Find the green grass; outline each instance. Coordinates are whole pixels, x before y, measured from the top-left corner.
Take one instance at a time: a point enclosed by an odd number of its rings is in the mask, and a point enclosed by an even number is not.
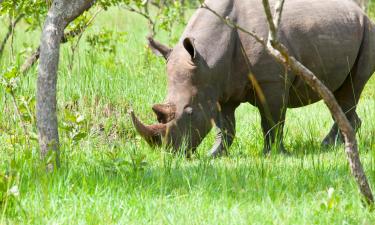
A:
[[[351,176],[342,147],[325,151],[319,148],[320,142],[331,126],[332,121],[326,107],[321,103],[288,111],[285,136],[286,147],[293,153],[290,157],[276,154],[266,158],[261,154],[262,140],[259,114],[253,106],[243,105],[237,110],[237,137],[228,157],[212,160],[206,158],[205,153],[210,148],[214,138],[212,133],[206,138],[192,159],[152,149],[136,134],[126,113],[129,106],[133,107],[143,120],[152,123],[155,119],[151,111],[151,104],[162,101],[166,91],[166,80],[163,60],[152,56],[146,49],[145,37],[147,33],[145,22],[139,17],[115,9],[100,15],[88,34],[95,33],[104,28],[127,33],[126,41],[116,42],[117,52],[115,57],[89,48],[84,38],[80,45],[73,71],[68,70],[69,45],[62,47],[58,86],[59,122],[66,120],[64,113],[65,109],[82,114],[86,119],[79,129],[89,135],[77,143],[72,143],[67,132],[60,130],[62,167],[53,173],[45,173],[45,162],[40,161],[36,140],[25,143],[24,132],[14,111],[10,96],[0,88],[0,178],[7,174],[6,192],[10,192],[11,187],[18,186],[19,196],[6,198],[6,202],[0,203],[0,224],[223,224],[374,224],[375,214],[362,206],[355,182]],[[358,109],[363,125],[358,135],[362,161],[371,183],[375,188],[375,78],[371,79],[365,90]],[[15,96],[34,96],[37,71],[34,67],[21,81]],[[19,52],[25,44],[36,47],[40,32],[24,33],[21,26],[15,37],[15,52]],[[0,68],[7,68],[11,59],[8,48],[0,64]],[[35,132],[35,126],[27,124],[28,130]],[[4,32],[3,24],[0,28],[0,38]],[[333,195],[327,195],[330,188],[334,189]],[[172,35],[178,37],[181,27]],[[161,40],[169,40],[162,35]]]

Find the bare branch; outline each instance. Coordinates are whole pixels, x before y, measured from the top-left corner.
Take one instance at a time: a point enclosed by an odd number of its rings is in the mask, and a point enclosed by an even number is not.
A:
[[[26,59],[26,60],[22,65],[20,69],[21,74],[25,74],[38,60],[40,55],[40,45],[31,55],[31,56]]]
[[[82,35],[85,30],[92,24],[94,20],[100,12],[102,12],[103,9],[101,8],[99,9],[98,9],[90,19],[83,27],[80,27],[74,30],[64,33],[64,35],[61,40],[62,45],[63,44],[67,43],[69,39],[73,38],[79,35]],[[40,54],[40,46],[38,46],[38,47],[25,61],[21,67],[20,72],[23,74],[27,73],[32,66],[38,61]]]
[[[263,38],[259,37],[255,32],[249,31],[239,26],[228,18],[224,18],[215,11],[208,6],[207,4],[203,3],[201,4],[201,8],[205,9],[209,11],[215,15],[220,19],[227,25],[232,28],[240,31],[244,33],[249,35],[255,39],[264,46],[266,46],[266,43]]]
[[[146,12],[142,12],[142,11],[135,8],[129,5],[123,5],[122,7],[127,10],[131,12],[133,12],[140,15],[146,19],[148,23],[150,34],[147,36],[153,37],[155,36],[156,30],[156,24],[153,19],[152,19],[148,13],[148,7],[147,9],[148,2],[148,0],[145,7]]]
[[[8,30],[0,46],[0,57],[2,56],[5,46],[7,42],[11,36],[13,32],[15,27],[21,20],[24,16],[24,14],[20,14],[14,21],[11,20],[8,27]]]
[[[263,5],[265,13],[267,18],[269,29],[269,41],[273,41],[277,39],[277,31],[274,22],[270,7],[269,2],[268,0],[262,0]]]
[[[273,23],[274,23],[276,29],[277,31],[280,24],[283,10],[283,9],[285,1],[286,0],[280,0],[276,3],[275,8],[275,14]]]
[[[99,13],[103,11],[103,8],[99,8],[87,22],[83,27],[78,27],[77,29],[69,31],[69,32],[64,33],[64,35],[61,41],[62,45],[63,44],[67,43],[70,38],[73,38],[77,36],[82,35],[85,30],[92,24],[94,20],[97,16]]]

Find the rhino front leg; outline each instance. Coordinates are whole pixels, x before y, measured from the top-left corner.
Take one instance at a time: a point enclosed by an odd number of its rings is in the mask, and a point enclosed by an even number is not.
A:
[[[287,152],[283,144],[283,131],[285,119],[285,114],[286,110],[284,109],[278,109],[280,110],[276,110],[271,114],[273,115],[267,115],[267,113],[265,113],[261,112],[261,124],[264,137],[264,142],[263,153],[268,155],[273,147],[277,150],[283,153],[287,153]]]
[[[264,139],[264,143],[263,154],[269,154],[272,148],[277,148],[275,149],[283,153],[287,153],[284,147],[283,142],[283,131],[285,119],[286,110],[287,106],[287,97],[288,91],[281,85],[274,84],[276,85],[266,85],[262,87],[263,95],[265,97],[257,99],[259,100],[258,108],[260,112],[261,118],[261,123]]]
[[[217,131],[215,143],[211,150],[210,149],[209,156],[210,156],[215,158],[224,155],[228,154],[227,153],[228,148],[232,145],[235,135],[235,108],[239,105],[227,105],[223,107],[222,107],[219,113],[218,118],[214,119],[217,127]]]

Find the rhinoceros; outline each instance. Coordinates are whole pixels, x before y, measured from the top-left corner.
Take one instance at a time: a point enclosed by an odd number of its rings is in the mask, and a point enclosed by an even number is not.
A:
[[[213,126],[217,127],[217,139],[209,154],[215,156],[226,154],[235,136],[235,109],[242,103],[250,103],[259,109],[264,140],[264,153],[268,153],[273,148],[286,152],[282,141],[285,116],[287,108],[302,107],[322,100],[301,78],[278,63],[268,54],[264,47],[252,37],[223,23],[222,19],[227,18],[239,26],[258,35],[266,41],[268,34],[268,26],[261,0],[208,0],[204,3],[222,17],[221,18],[204,8],[200,8],[194,13],[176,46],[172,49],[149,37],[149,45],[153,51],[166,59],[167,81],[167,96],[164,104],[157,104],[152,107],[159,123],[149,126],[145,125],[131,112],[133,124],[142,137],[151,145],[166,145],[175,149],[194,150],[209,132]],[[312,71],[332,92],[353,127],[359,128],[362,123],[356,112],[356,107],[362,91],[375,69],[375,36],[373,24],[363,11],[350,0],[286,0],[278,34],[280,40],[288,49],[290,54]],[[335,122],[330,131],[323,141],[323,145],[333,145],[341,135]],[[275,0],[270,0],[271,8],[274,8]]]

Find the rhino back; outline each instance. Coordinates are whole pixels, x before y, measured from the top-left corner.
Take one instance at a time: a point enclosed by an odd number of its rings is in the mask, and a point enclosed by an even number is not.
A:
[[[363,13],[352,1],[346,0],[297,0],[293,1],[286,1],[284,15],[283,13],[279,35],[281,42],[286,45],[292,55],[318,76],[331,91],[335,91],[342,85],[357,59],[363,38],[364,30],[364,22],[367,18]],[[265,52],[262,46],[256,43],[252,38],[244,37],[242,40],[247,47],[246,51],[252,65],[252,71],[260,83],[265,82],[276,82],[280,77],[282,71]],[[253,0],[251,1],[238,1],[241,5],[245,3],[245,7],[238,7],[238,12],[240,24],[248,29],[253,30],[266,39],[268,35],[268,28],[261,3],[261,0]],[[290,106],[297,107],[312,103],[321,99],[316,94],[302,79],[291,74],[288,75],[292,86],[290,93]],[[253,10],[245,12],[245,8]]]
[[[357,6],[348,0],[296,0],[294,1],[286,1],[279,34],[281,42],[288,47],[290,53],[294,56],[326,82],[332,88],[337,88],[340,84],[337,79],[342,80],[349,72],[356,59],[362,41],[363,27],[363,20],[364,16]],[[240,25],[259,34],[266,39],[268,34],[268,29],[260,0],[252,0],[250,1],[237,1],[245,7],[238,7],[238,11]],[[246,38],[241,41],[248,43],[248,49],[246,49],[253,64],[259,63],[257,54],[250,54],[255,51],[262,52],[265,50],[250,38]],[[250,10],[245,12],[245,8]]]
[[[364,21],[368,19],[361,9],[350,0],[286,0],[279,32],[279,37],[282,43],[289,49],[290,53],[320,78],[330,90],[334,91],[340,87],[348,75],[356,60],[362,43],[364,31]],[[230,81],[230,86],[223,87],[230,96],[236,93],[240,96],[244,96],[240,90],[249,91],[248,83],[248,74],[252,72],[259,83],[284,82],[280,78],[284,72],[282,67],[275,62],[266,52],[263,47],[247,34],[235,31],[227,26],[218,18],[206,9],[198,9],[189,22],[181,39],[182,40],[186,37],[191,37],[195,39],[197,49],[209,68],[216,72],[217,80]],[[207,5],[224,17],[228,17],[246,30],[253,31],[266,40],[268,36],[268,27],[261,0],[207,0]],[[290,73],[289,80],[292,84],[296,95],[305,96],[307,101],[312,101],[320,100],[314,93],[302,80]],[[243,45],[250,65],[249,67],[238,55],[240,51],[237,47]],[[271,8],[275,5],[275,0],[270,0]],[[224,82],[226,86],[229,82]]]

